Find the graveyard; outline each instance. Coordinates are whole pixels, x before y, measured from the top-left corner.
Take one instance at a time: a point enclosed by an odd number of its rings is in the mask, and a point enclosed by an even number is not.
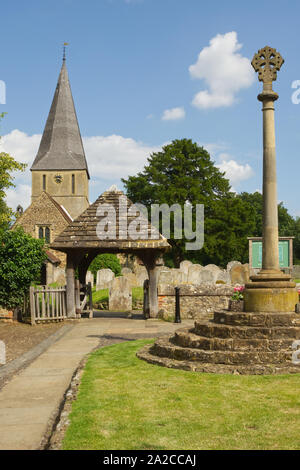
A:
[[[186,31],[182,36],[173,4],[161,6],[163,18],[173,17],[176,35],[166,39],[159,29],[159,41],[152,36],[153,24],[159,23],[171,33],[149,0],[114,0],[91,6],[96,18],[104,18],[104,29],[117,58],[92,46],[80,63],[81,46],[77,40],[78,30],[72,32],[74,47],[63,41],[57,77],[57,59],[44,59],[52,54],[49,43],[32,79],[36,93],[27,116],[23,111],[29,105],[27,93],[18,104],[19,77],[10,80],[15,93],[6,94],[6,81],[0,80],[0,159],[0,450],[53,451],[112,451],[108,464],[120,464],[113,451],[140,451],[160,454],[166,451],[193,451],[194,462],[202,450],[299,450],[300,320],[300,216],[296,194],[297,129],[294,124],[296,92],[287,99],[287,81],[295,67],[288,37],[294,29],[285,27],[287,39],[278,40],[265,25],[255,39],[246,32],[250,22],[236,5],[228,25],[238,10],[244,25],[245,44],[240,43],[235,29],[213,35],[207,22],[200,32],[193,15],[176,0]],[[201,52],[184,47],[186,34],[201,36]],[[125,20],[113,37],[106,18],[116,27],[113,9]],[[106,44],[100,27],[81,28]],[[178,74],[179,57],[189,74],[189,83]],[[164,60],[172,42],[177,43],[167,70]],[[64,13],[75,8],[68,3],[59,6]],[[210,22],[216,16],[205,6]],[[5,63],[11,74],[10,54]],[[190,0],[198,14],[200,5]],[[77,5],[83,18],[87,10]],[[291,82],[296,91],[300,80]],[[31,10],[40,19],[41,11]],[[48,96],[55,83],[52,99]],[[65,30],[72,31],[72,21]]]

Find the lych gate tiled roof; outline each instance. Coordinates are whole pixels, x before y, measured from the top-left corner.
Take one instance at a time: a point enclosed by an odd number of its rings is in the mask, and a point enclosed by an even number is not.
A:
[[[30,170],[85,170],[89,173],[79,128],[68,76],[66,65],[64,59],[57,85],[52,103],[39,148],[37,155]]]
[[[57,237],[51,245],[51,248],[62,250],[72,248],[95,248],[112,249],[113,251],[150,249],[167,250],[170,246],[165,238],[157,232],[156,239],[151,239],[151,233],[153,233],[153,228],[149,222],[145,223],[144,230],[139,233],[138,239],[134,239],[128,235],[128,227],[138,214],[130,215],[127,214],[127,226],[126,224],[126,215],[123,217],[123,212],[119,213],[119,199],[121,196],[123,201],[127,200],[127,211],[133,204],[124,194],[121,190],[109,190],[105,192],[76,219]],[[104,211],[102,215],[97,215],[97,208],[103,204],[108,204],[115,209],[116,219],[115,227],[116,229],[116,236],[111,239],[100,239],[96,230],[99,222],[108,215]]]

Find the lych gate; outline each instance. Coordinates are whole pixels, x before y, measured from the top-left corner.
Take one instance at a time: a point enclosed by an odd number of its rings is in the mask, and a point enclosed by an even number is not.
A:
[[[160,234],[147,222],[140,225],[134,237],[130,236],[130,224],[135,221],[140,214],[133,209],[133,203],[125,196],[123,192],[116,189],[111,189],[105,192],[62,232],[51,245],[53,249],[65,252],[67,256],[67,317],[76,317],[75,278],[75,270],[78,269],[79,280],[81,284],[85,284],[86,273],[90,264],[98,254],[107,253],[129,253],[137,256],[144,264],[147,270],[149,279],[149,311],[150,317],[156,317],[158,313],[158,306],[157,287],[158,261],[164,252],[170,248],[166,239]],[[109,237],[99,236],[99,223],[103,225],[107,218],[111,208],[115,216],[106,224],[106,229],[109,233]],[[152,236],[155,231],[157,234],[153,240]],[[126,213],[124,213],[124,201],[126,208]],[[120,200],[122,200],[122,206],[120,209]],[[113,226],[110,225],[113,220]]]

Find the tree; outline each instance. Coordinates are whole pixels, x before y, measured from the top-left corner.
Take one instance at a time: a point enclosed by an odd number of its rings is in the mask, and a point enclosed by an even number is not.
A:
[[[133,202],[145,204],[149,211],[151,204],[161,204],[165,203],[170,206],[175,203],[180,204],[182,211],[185,204],[189,203],[194,207],[198,204],[204,204],[205,228],[205,239],[203,249],[198,251],[185,251],[186,238],[179,240],[174,239],[172,232],[169,242],[172,246],[172,252],[165,256],[165,260],[169,265],[178,267],[181,260],[186,259],[204,264],[214,263],[224,266],[233,258],[244,260],[247,241],[247,237],[253,228],[254,222],[254,211],[250,204],[241,200],[231,191],[229,182],[211,159],[209,153],[202,147],[188,139],[181,139],[163,147],[161,151],[153,153],[148,159],[148,163],[137,176],[129,176],[127,180],[122,179],[126,189],[127,195]]]
[[[89,267],[89,269],[93,274],[95,279],[96,279],[97,271],[101,269],[110,269],[114,272],[117,277],[121,274],[121,265],[119,260],[117,256],[113,254],[101,254],[97,256],[96,256],[92,262]]]
[[[2,230],[0,233],[0,306],[11,309],[21,305],[23,301],[24,295],[28,293],[28,289],[33,281],[39,283],[42,265],[46,258],[46,254],[43,248],[44,244],[43,240],[33,238],[31,235],[25,233],[21,226],[14,230]]]
[[[252,193],[242,192],[238,197],[244,201],[250,204],[255,210],[255,227],[252,236],[262,237],[263,217],[263,198],[262,194],[258,192]],[[281,201],[278,205],[278,226],[279,236],[290,236],[294,233],[295,229],[295,219],[289,214],[287,209],[286,209]]]
[[[7,228],[14,214],[11,208],[8,207],[5,201],[6,192],[5,192],[8,188],[15,187],[13,182],[14,176],[13,178],[12,172],[17,171],[24,171],[27,165],[22,163],[17,162],[14,158],[5,152],[1,152],[0,155],[0,229],[4,229]],[[0,120],[3,118],[5,113],[1,113],[0,116]]]

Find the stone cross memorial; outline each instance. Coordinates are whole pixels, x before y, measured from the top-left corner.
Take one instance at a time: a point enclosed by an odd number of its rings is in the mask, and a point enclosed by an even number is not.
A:
[[[247,284],[244,295],[246,312],[294,312],[298,299],[298,295],[295,289],[295,284],[290,281],[292,276],[282,273],[279,267],[278,226],[277,188],[276,165],[275,136],[274,103],[278,98],[278,94],[273,91],[272,84],[277,78],[277,74],[284,62],[280,54],[273,48],[266,46],[255,54],[252,61],[252,66],[258,74],[259,81],[263,81],[263,91],[258,96],[258,100],[262,102],[263,120],[263,243],[262,268],[258,275],[251,277],[252,282]]]

